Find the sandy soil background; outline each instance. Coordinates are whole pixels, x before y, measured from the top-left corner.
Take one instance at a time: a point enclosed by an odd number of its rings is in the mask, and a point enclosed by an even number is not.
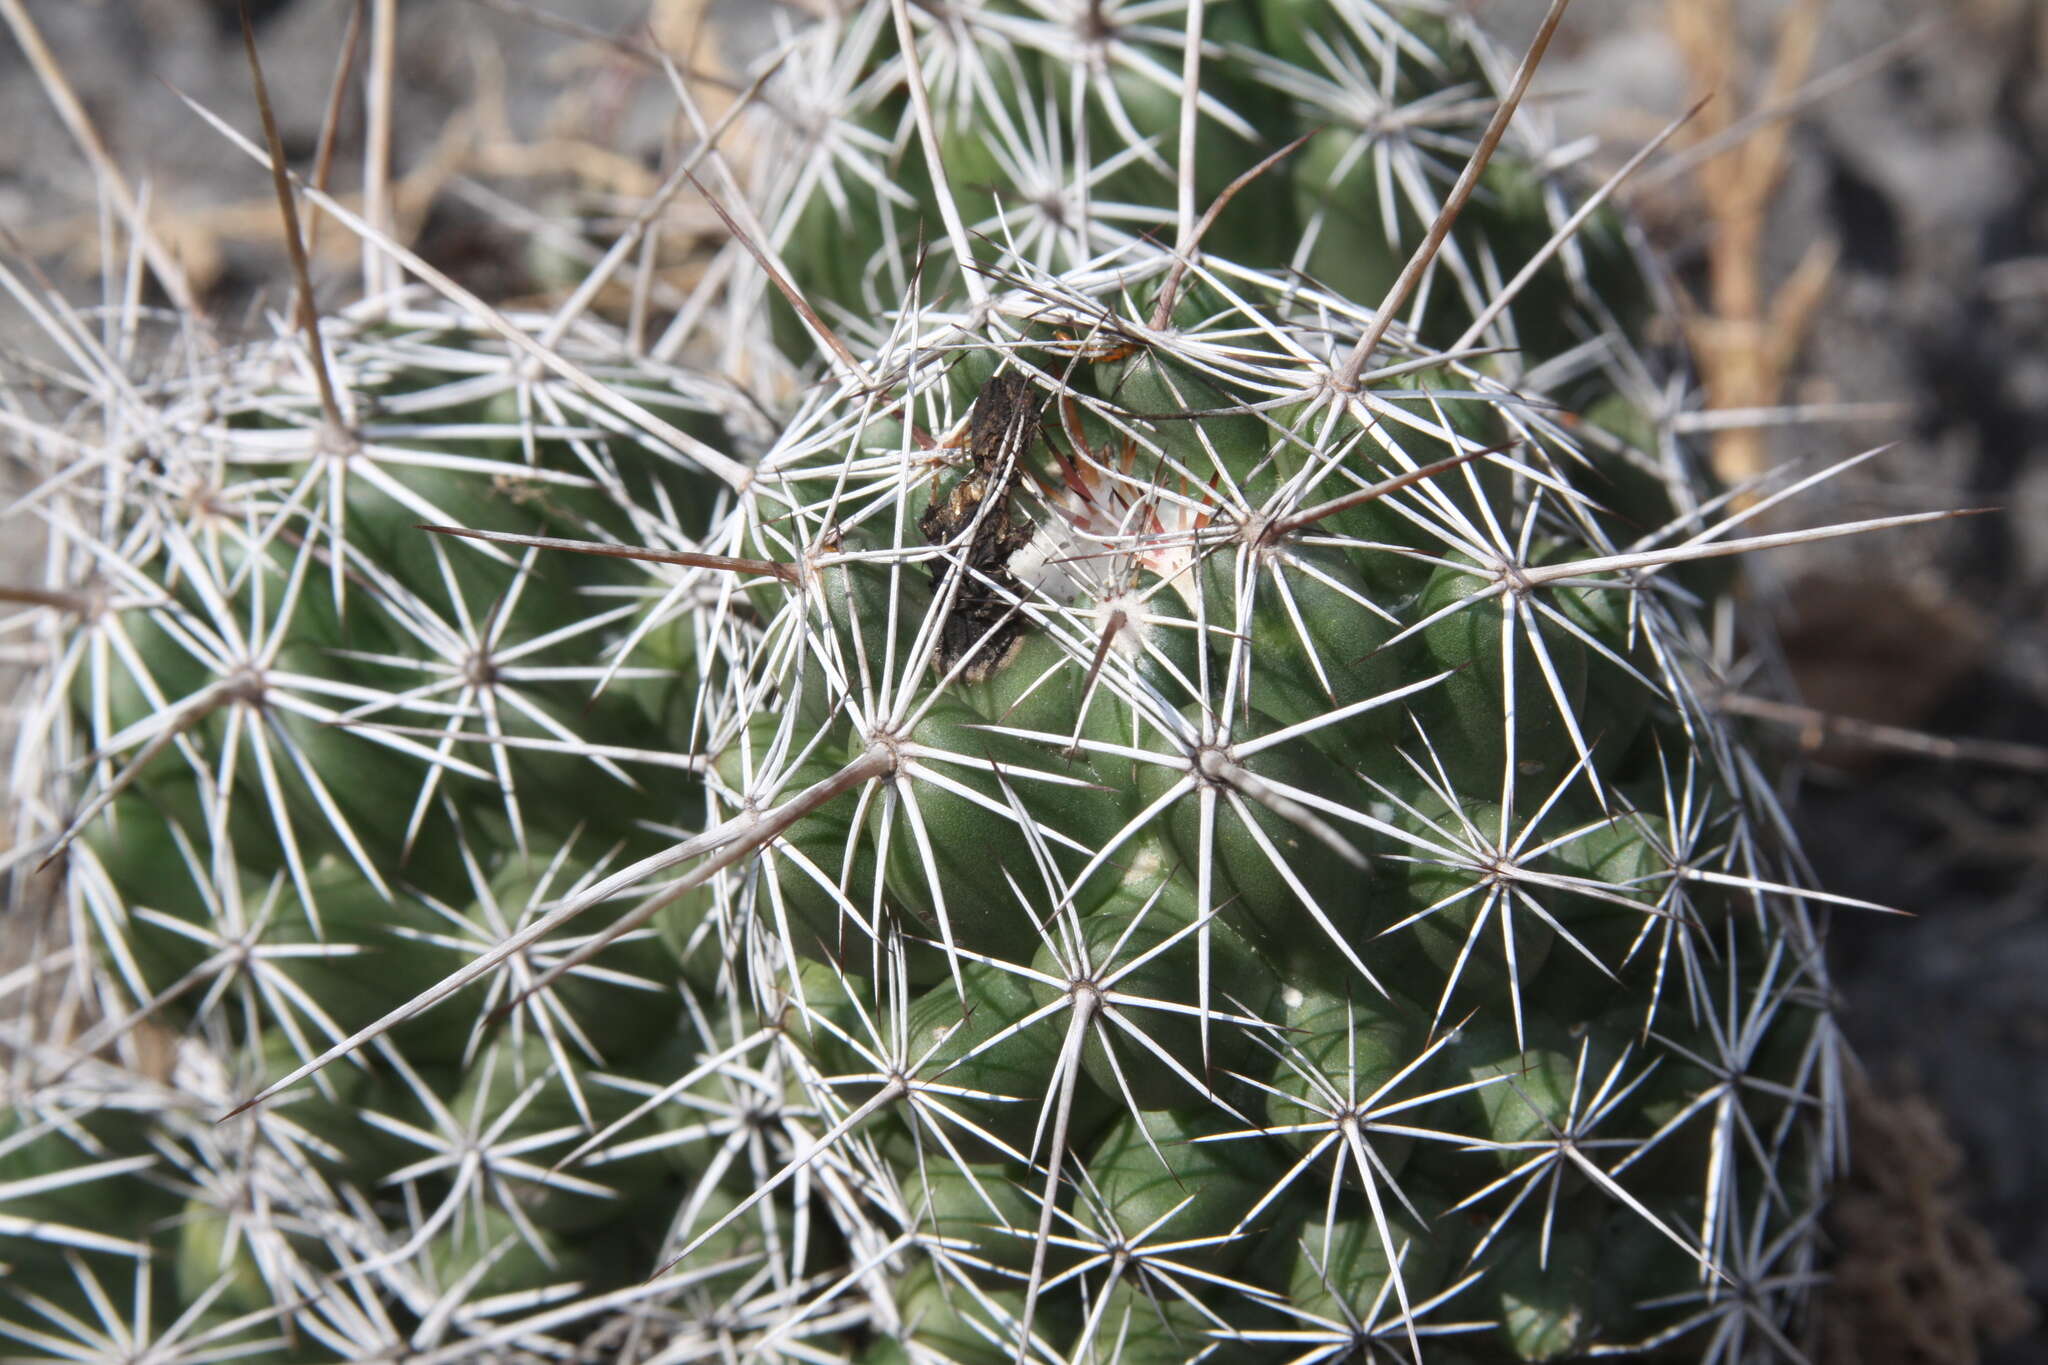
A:
[[[1984,1360],[2048,1361],[2048,1337],[2013,1289],[2048,1295],[2048,749],[1971,750],[1843,733],[1855,721],[1955,740],[2048,746],[2048,11],[2027,0],[1772,0],[1579,0],[1544,75],[1542,112],[1568,134],[1599,138],[1594,164],[1616,164],[1699,93],[1715,93],[1699,133],[1764,110],[1783,157],[1740,163],[1745,151],[1640,183],[1630,194],[1694,300],[1707,380],[1724,406],[1815,405],[1837,419],[1714,439],[1730,468],[1831,460],[1888,441],[1895,448],[1796,504],[1800,525],[1932,507],[1990,506],[2000,514],[1753,561],[1754,596],[1783,640],[1782,681],[1813,710],[1772,731],[1802,758],[1796,814],[1824,885],[1912,912],[1914,919],[1838,916],[1834,935],[1845,1020],[1871,1084],[1855,1193],[1839,1214],[1849,1292],[1834,1359],[1963,1362],[1990,1336]],[[401,219],[424,254],[493,299],[538,292],[653,185],[674,104],[656,74],[599,41],[538,20],[511,0],[407,4],[395,117]],[[205,307],[229,332],[279,301],[282,260],[266,178],[181,104],[181,91],[247,128],[255,121],[231,6],[213,0],[0,0],[32,17],[117,164],[147,190],[152,218],[184,260]],[[96,183],[14,39],[0,40],[0,247],[79,301],[95,297],[104,235]],[[349,6],[339,0],[260,2],[263,54],[294,156],[314,147]],[[656,34],[704,69],[733,65],[777,18],[768,0],[577,0],[557,7],[599,34]],[[1472,0],[1471,10],[1515,41],[1541,9],[1530,0]],[[38,343],[18,314],[0,307],[0,367],[14,373]],[[683,208],[668,235],[680,276],[709,214]],[[30,576],[32,546],[0,545],[0,582]],[[360,181],[360,138],[339,144],[334,183]],[[1786,40],[1810,16],[1810,51]],[[1983,1246],[1957,1207],[1989,1230]]]

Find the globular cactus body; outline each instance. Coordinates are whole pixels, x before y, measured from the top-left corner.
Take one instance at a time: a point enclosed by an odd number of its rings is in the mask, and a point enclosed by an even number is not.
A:
[[[292,337],[215,358],[157,393],[132,451],[101,429],[93,472],[53,503],[51,658],[17,767],[30,844],[62,850],[58,870],[84,1018],[33,1047],[0,1154],[1,1332],[32,1350],[130,1332],[271,1358],[991,1361],[1765,1359],[1792,1348],[1815,1271],[1814,1218],[1839,1149],[1836,1051],[1819,940],[1764,772],[1710,708],[1732,527],[1675,438],[1640,331],[1656,291],[1612,216],[1585,216],[1535,136],[1511,131],[1415,288],[1392,292],[1507,88],[1507,66],[1444,5],[988,5],[858,7],[785,53],[783,121],[762,132],[752,261],[725,286],[761,392],[625,348],[600,323],[478,317],[411,297],[328,319],[324,347],[346,403],[325,419]]]

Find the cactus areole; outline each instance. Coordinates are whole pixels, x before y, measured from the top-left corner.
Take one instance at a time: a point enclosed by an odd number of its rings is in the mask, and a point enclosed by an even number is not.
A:
[[[0,1142],[0,1335],[59,1359],[150,1347],[167,1359],[998,1362],[1765,1360],[1795,1357],[1818,1272],[1815,1219],[1841,1150],[1838,1057],[1819,927],[1764,766],[1719,717],[1731,551],[1764,544],[1673,434],[1680,360],[1650,344],[1660,292],[1629,234],[1513,102],[1520,78],[1453,4],[1295,1],[891,4],[876,0],[796,32],[748,110],[740,232],[658,346],[577,314],[502,315],[459,291],[380,294],[322,324],[347,440],[329,436],[300,337],[187,354],[167,373],[111,379],[114,353],[77,346],[79,409],[41,438],[52,587],[30,622],[49,646],[17,755],[18,845],[52,858],[68,1010],[8,1022],[20,1075]]]

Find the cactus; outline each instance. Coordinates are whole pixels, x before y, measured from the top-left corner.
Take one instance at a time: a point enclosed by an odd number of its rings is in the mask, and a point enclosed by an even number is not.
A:
[[[1768,1359],[1794,1354],[1818,1271],[1816,1216],[1843,1139],[1821,927],[1764,765],[1714,711],[1732,608],[1724,555],[1765,545],[1674,436],[1673,363],[1641,340],[1659,295],[1623,220],[1581,198],[1525,116],[1494,149],[1519,77],[1448,5],[1017,5],[861,7],[811,26],[778,55],[735,242],[699,301],[721,327],[646,351],[591,317],[504,315],[448,286],[375,296],[325,319],[317,364],[296,335],[181,353],[154,372],[64,325],[79,401],[18,424],[52,549],[17,626],[47,646],[16,749],[17,901],[48,906],[49,952],[13,973],[13,1104],[0,1137],[0,1337],[56,1359],[154,1348],[158,1358],[941,1361]]]

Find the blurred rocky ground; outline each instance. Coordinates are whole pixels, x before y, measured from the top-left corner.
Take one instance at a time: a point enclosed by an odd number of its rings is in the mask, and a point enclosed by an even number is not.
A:
[[[2048,773],[2010,752],[1994,763],[1842,740],[1830,716],[1949,738],[2048,745],[2048,14],[2027,0],[1577,0],[1542,78],[1539,115],[1597,142],[1588,164],[1614,165],[1702,92],[1715,98],[1677,145],[1762,110],[1761,139],[1782,135],[1780,163],[1689,160],[1690,174],[1650,173],[1627,192],[1693,303],[1707,387],[1736,406],[1807,405],[1841,418],[1711,438],[1726,467],[1809,469],[1888,441],[1891,450],[1797,499],[1774,524],[1811,525],[1933,507],[1994,507],[1996,514],[1754,558],[1754,593],[1782,640],[1759,694],[1793,694],[1814,712],[1770,733],[1803,757],[1795,807],[1808,853],[1827,887],[1913,912],[1910,920],[1843,912],[1833,923],[1844,1018],[1880,1108],[1864,1147],[1876,1186],[1904,1190],[1874,1223],[1845,1203],[1844,1238],[1894,1255],[1873,1274],[1902,1320],[1832,1359],[1964,1362],[1972,1327],[2018,1334],[1983,1358],[2013,1364],[2048,1359],[2048,1332],[2031,1327],[1966,1225],[1935,1216],[1953,1200],[1978,1217],[2037,1300],[2048,1293]],[[554,7],[584,33],[543,21],[516,0],[405,4],[393,111],[402,228],[429,258],[492,299],[542,293],[654,184],[672,133],[673,100],[659,72],[601,39],[655,31],[696,68],[717,69],[778,16],[769,0],[582,0]],[[256,122],[231,7],[217,0],[22,0],[121,168],[147,190],[151,216],[185,261],[202,304],[228,332],[281,303],[282,261],[266,177],[180,104],[182,91],[247,129]],[[94,299],[106,233],[95,182],[15,42],[0,43],[0,243],[76,300]],[[314,151],[349,7],[338,0],[264,0],[261,46],[293,156]],[[1530,0],[1465,0],[1511,42],[1525,37],[1541,7]],[[691,240],[715,226],[686,206],[668,230],[677,281],[688,280]],[[333,185],[361,183],[363,140],[351,130],[336,144]],[[0,354],[30,345],[17,314],[0,313]]]
[[[1765,434],[1762,462],[1805,469],[1887,441],[1894,448],[1788,505],[1772,529],[1936,507],[1994,507],[1992,515],[1752,557],[1756,595],[1775,620],[1794,695],[1824,714],[1952,738],[2048,746],[2048,71],[2048,10],[2026,0],[1974,0],[1935,7],[1911,0],[1827,0],[1813,38],[1807,83],[1825,85],[1877,53],[1882,64],[1801,109],[1788,123],[1784,167],[1755,236],[1759,345],[1784,344],[1783,327],[1804,327],[1783,378],[1782,401],[1816,405],[1890,403],[1901,410],[1863,421],[1791,426]],[[1780,735],[1806,753],[1795,811],[1822,885],[1912,912],[1912,920],[1839,913],[1832,927],[1844,1019],[1877,1097],[1930,1099],[1961,1149],[1955,1188],[2039,1302],[2048,1287],[2048,862],[2048,765],[1959,761],[1839,741],[1815,718]],[[1700,41],[1673,12],[1721,10],[1720,0],[1580,0],[1543,81],[1562,131],[1597,134],[1615,162],[1699,94]],[[1744,230],[1710,202],[1711,176],[1649,181],[1635,201],[1692,299],[1714,310],[1717,235]],[[1733,5],[1734,59],[1713,94],[1744,113],[1770,103],[1771,70],[1798,2]],[[1844,1359],[1939,1360],[1940,1308],[1927,1305],[1890,1340]],[[1975,1248],[1932,1247],[1925,1274],[1986,1287]],[[2048,1359],[2048,1338],[2037,1325],[1986,1356],[2012,1365]],[[2016,1305],[1986,1304],[1987,1326]],[[1870,1148],[1898,1156],[1881,1134]]]

